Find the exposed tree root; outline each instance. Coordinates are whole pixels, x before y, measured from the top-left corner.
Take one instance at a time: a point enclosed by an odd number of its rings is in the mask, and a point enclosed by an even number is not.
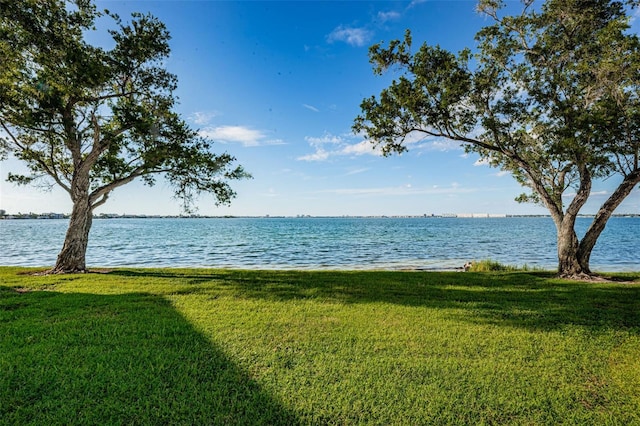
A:
[[[47,269],[47,270],[30,273],[30,275],[39,276],[55,275],[74,274],[106,274],[112,272],[112,269],[83,269],[67,270],[60,268]]]
[[[560,274],[559,277],[563,279],[571,280],[575,281],[596,282],[604,282],[608,280],[596,274],[582,273],[571,273],[569,274]]]
[[[588,282],[597,283],[634,283],[634,281],[629,281],[624,279],[612,277],[608,277],[593,273],[576,273],[572,274],[561,274],[557,277],[564,279],[574,281]]]
[[[31,275],[35,276],[39,276],[58,275],[70,274],[89,273],[90,271],[85,269],[83,270],[80,269],[76,270],[67,270],[60,268],[51,268],[53,269],[48,269],[43,271],[39,271],[31,273]]]

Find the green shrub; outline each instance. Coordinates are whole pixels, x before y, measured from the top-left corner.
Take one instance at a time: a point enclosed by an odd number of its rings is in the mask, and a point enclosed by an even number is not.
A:
[[[467,270],[470,272],[496,272],[505,271],[509,272],[514,271],[523,270],[523,268],[518,268],[517,266],[500,264],[502,263],[488,259],[486,260],[476,261],[472,262],[470,266]]]

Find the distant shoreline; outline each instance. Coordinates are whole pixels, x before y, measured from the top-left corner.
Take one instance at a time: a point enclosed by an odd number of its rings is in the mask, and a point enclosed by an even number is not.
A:
[[[253,219],[347,219],[351,218],[356,219],[439,219],[443,218],[474,219],[519,218],[550,218],[550,215],[540,214],[518,214],[514,215],[508,214],[466,214],[468,213],[456,214],[404,215],[352,215],[330,216],[296,215],[298,216],[274,216],[270,215],[258,216],[214,215],[167,215],[107,214],[102,214],[94,215],[94,219],[240,219],[244,218]],[[0,220],[19,220],[42,219],[68,219],[71,215],[60,213],[20,213],[18,214],[6,214],[0,215]],[[612,217],[625,218],[635,218],[640,217],[640,214],[624,213],[619,214],[613,214]],[[578,217],[592,218],[596,214],[580,214]]]

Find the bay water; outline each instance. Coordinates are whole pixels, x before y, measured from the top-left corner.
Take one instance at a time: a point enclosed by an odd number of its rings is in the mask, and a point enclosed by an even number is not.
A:
[[[255,269],[344,269],[348,270],[387,269],[448,270],[462,267],[468,261],[489,259],[510,265],[535,267],[552,270],[557,267],[555,226],[549,217],[457,218],[428,217],[419,218],[304,218],[130,218],[94,219],[86,258],[88,267],[201,267]],[[0,220],[0,265],[33,266],[52,266],[62,246],[68,223],[66,219]],[[640,271],[640,217],[615,217],[610,219],[593,252],[591,266],[594,271]],[[580,236],[584,233],[591,218],[578,218],[577,229]]]

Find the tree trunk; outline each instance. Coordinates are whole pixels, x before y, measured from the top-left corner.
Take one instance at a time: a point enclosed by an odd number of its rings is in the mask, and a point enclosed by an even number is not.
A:
[[[557,227],[557,240],[558,262],[558,275],[563,278],[582,279],[592,276],[587,263],[585,267],[580,261],[580,249],[579,241],[574,228],[575,220],[565,217]]]
[[[606,224],[616,209],[628,195],[632,192],[634,188],[640,181],[640,169],[636,168],[634,171],[626,176],[623,181],[600,208],[579,245],[578,259],[583,269],[589,271],[590,267],[590,257],[593,249],[599,237],[605,228]]]
[[[583,269],[590,270],[590,258],[593,248],[594,248],[598,238],[604,229],[607,221],[610,217],[613,211],[609,211],[602,215],[598,214],[590,226],[580,243],[578,254],[578,260]]]
[[[65,273],[86,272],[86,266],[85,260],[88,243],[89,233],[92,223],[93,207],[90,201],[90,197],[88,193],[88,179],[86,179],[86,184],[81,184],[75,183],[72,188],[72,193],[73,207],[69,225],[65,238],[63,247],[57,258],[56,264],[51,273]]]

